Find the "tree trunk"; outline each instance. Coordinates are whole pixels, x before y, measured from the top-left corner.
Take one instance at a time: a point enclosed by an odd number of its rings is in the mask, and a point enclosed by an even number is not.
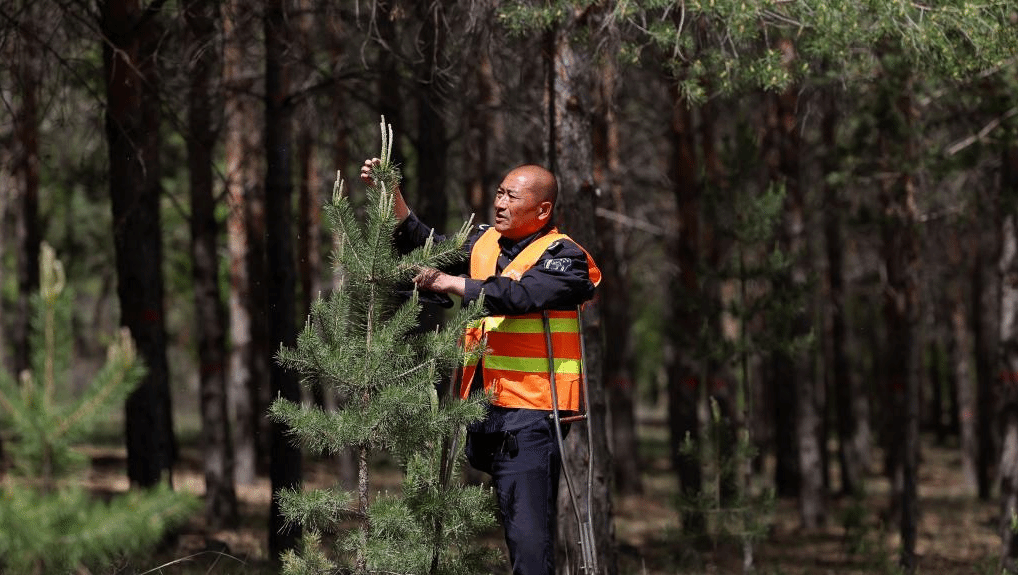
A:
[[[669,173],[676,200],[679,223],[679,230],[674,257],[678,274],[673,279],[670,338],[675,352],[668,368],[668,416],[671,460],[678,477],[682,494],[687,498],[696,498],[702,489],[701,463],[697,457],[684,452],[683,445],[687,437],[695,443],[699,441],[700,425],[697,407],[700,371],[697,359],[693,356],[694,342],[691,338],[702,330],[703,316],[689,303],[703,300],[699,276],[701,249],[700,214],[700,188],[696,178],[688,176],[697,172],[693,118],[687,102],[681,97],[677,86],[672,86],[671,149],[669,159]],[[685,509],[682,514],[682,527],[684,534],[703,535],[706,526],[704,514],[697,509]]]
[[[298,201],[297,256],[302,299],[299,313],[299,317],[307,317],[312,304],[322,292],[321,259],[321,208],[323,201],[317,146],[320,124],[311,99],[303,100],[301,108],[302,115],[297,134],[298,180],[299,197]],[[312,42],[315,37],[314,19],[315,13],[312,0],[300,0],[301,16],[295,19],[301,37],[299,41],[302,58],[310,60],[315,47]],[[315,385],[314,392],[317,405],[324,406],[321,387]]]
[[[847,303],[843,257],[844,246],[842,228],[843,202],[838,199],[839,188],[826,182],[823,193],[823,210],[829,294],[829,325],[825,343],[827,379],[834,396],[837,412],[838,438],[838,454],[840,466],[841,492],[847,494],[860,493],[863,488],[864,458],[861,450],[868,450],[868,442],[859,438],[862,428],[867,425],[868,411],[855,409],[860,405],[865,408],[866,393],[860,384],[861,378],[853,375],[847,351],[848,331],[845,312]],[[829,95],[821,126],[824,148],[823,173],[832,173],[837,169],[838,155],[836,132],[838,116],[833,97]]]
[[[31,313],[30,299],[39,290],[39,256],[41,240],[41,230],[39,218],[39,102],[42,62],[38,48],[36,27],[40,24],[38,3],[25,1],[22,8],[22,31],[15,64],[20,100],[15,112],[14,125],[16,153],[14,170],[16,179],[16,241],[18,297],[13,334],[14,354],[14,372],[18,373],[31,367],[30,331]]]
[[[778,239],[780,248],[792,261],[791,267],[775,286],[776,293],[793,293],[792,297],[805,297],[805,286],[809,275],[806,230],[805,199],[800,179],[800,140],[797,113],[799,86],[793,85],[774,97],[768,130],[773,140],[770,150],[770,185],[782,185],[785,192],[783,223]],[[792,378],[779,380],[775,384],[794,389],[795,442],[800,477],[798,494],[801,525],[807,529],[814,529],[825,523],[826,503],[824,463],[822,438],[823,424],[820,387],[813,376],[807,352],[799,352],[793,356],[779,351],[777,361],[788,364],[782,368]],[[799,309],[791,320],[791,331],[778,337],[787,337],[789,341],[803,339],[811,329],[807,309]],[[787,37],[778,40],[784,61],[790,65],[797,60],[795,45]]]
[[[573,48],[569,38],[577,23],[569,19],[562,29],[553,29],[546,33],[547,49],[545,62],[547,77],[545,100],[548,109],[547,166],[557,176],[560,192],[556,209],[562,229],[587,248],[595,248],[593,163],[590,95],[593,89],[592,66],[588,53]],[[583,310],[586,384],[589,397],[587,426],[577,425],[569,435],[563,455],[563,473],[572,473],[582,522],[586,521],[587,501],[593,522],[587,524],[592,534],[598,573],[617,574],[617,564],[612,517],[611,461],[606,432],[606,399],[603,388],[603,349],[600,343],[601,324],[598,306],[591,303]],[[581,563],[576,547],[582,529],[573,518],[569,493],[564,484],[560,490],[556,569],[563,573],[573,572]],[[593,460],[588,460],[588,441]]]
[[[288,32],[284,0],[265,0],[264,28],[266,52],[265,77],[266,226],[267,266],[267,296],[270,340],[276,349],[281,345],[292,347],[295,343],[295,270],[292,235],[292,194],[291,171],[292,138],[291,111],[287,102],[289,65],[284,61]],[[301,478],[301,451],[290,442],[283,424],[271,423],[270,480],[273,495],[283,489],[298,488]],[[271,557],[277,558],[281,552],[295,548],[300,537],[300,527],[287,526],[280,510],[277,498],[273,496],[269,520],[269,550]],[[300,402],[300,389],[294,374],[273,362],[270,371],[271,396]]]
[[[999,466],[1001,509],[999,528],[1002,541],[1002,553],[1001,566],[1006,573],[1018,573],[1018,537],[1014,525],[1018,518],[1018,223],[1014,208],[1018,192],[1018,147],[1010,146],[1003,149],[1001,175],[1001,204],[1005,206],[1003,220],[999,263],[1000,279],[999,361],[1000,373],[999,400],[1001,407],[999,417],[1002,445]]]
[[[422,60],[416,71],[416,90],[418,129],[416,146],[418,158],[417,205],[423,221],[439,230],[444,229],[448,211],[448,203],[446,194],[448,151],[449,147],[445,122],[443,117],[445,102],[443,94],[451,92],[448,85],[446,67],[443,2],[422,2],[416,4],[417,16],[422,23],[421,40]],[[419,319],[419,330],[424,331],[433,331],[440,325],[443,311],[440,306],[433,304],[424,304]]]
[[[642,493],[642,467],[640,463],[635,412],[635,391],[632,374],[632,347],[629,335],[631,324],[628,291],[625,287],[626,233],[619,223],[609,223],[604,217],[595,220],[600,258],[599,266],[602,272],[601,299],[613,303],[604,307],[605,334],[611,334],[605,349],[605,374],[609,411],[610,433],[614,466],[614,484],[619,493],[625,495]],[[618,182],[621,172],[619,124],[615,115],[615,84],[617,80],[617,70],[613,62],[609,61],[602,66],[599,75],[599,96],[598,112],[594,117],[593,145],[595,169],[595,180],[602,189],[602,204],[615,213],[625,213],[622,187]]]
[[[126,401],[127,466],[131,483],[150,487],[160,481],[163,471],[171,469],[176,453],[172,427],[163,307],[162,244],[160,218],[160,95],[155,56],[162,33],[158,15],[150,15],[143,21],[137,0],[108,0],[100,3],[105,77],[107,91],[106,126],[109,154],[109,182],[113,219],[113,230],[122,325],[129,328],[147,368],[147,376]]]
[[[1001,248],[1006,239],[1002,230],[1002,214],[1005,210],[1005,205],[997,190],[979,192],[976,204],[981,224],[974,230],[970,256],[973,262],[970,313],[971,317],[976,376],[975,402],[976,406],[974,414],[977,449],[976,473],[979,500],[989,501],[993,482],[993,472],[997,459],[993,424],[997,398],[994,394],[995,385],[1001,381],[999,340],[1001,333],[1002,278],[998,267],[1003,255]],[[1011,175],[1007,172],[1013,168],[1005,167],[1002,176],[1002,185]],[[1014,159],[1004,155],[1002,165],[1006,166]]]
[[[956,401],[957,405],[953,419],[957,420],[963,475],[966,488],[976,492],[978,487],[977,467],[978,455],[978,446],[975,422],[976,404],[972,373],[972,344],[963,282],[964,276],[953,272],[948,280],[947,295],[949,308],[950,330],[948,337],[948,361],[953,367],[951,378],[954,382]],[[963,252],[957,223],[951,227],[948,250],[948,259],[953,270],[961,271],[966,267],[962,260]]]
[[[999,378],[996,359],[998,351],[1000,295],[1001,287],[997,269],[999,247],[1002,241],[1000,222],[995,216],[997,201],[987,202],[987,217],[993,218],[993,226],[982,226],[976,233],[972,273],[972,303],[971,307],[976,365],[976,409],[974,414],[978,447],[977,454],[977,488],[979,499],[985,501],[990,500],[995,452],[993,429],[994,398],[993,394],[994,384]]]
[[[477,56],[478,62],[473,72],[478,94],[477,104],[464,110],[467,124],[466,134],[467,142],[464,149],[465,165],[469,166],[466,184],[466,204],[470,212],[483,221],[492,221],[491,215],[493,190],[497,183],[491,160],[496,157],[499,147],[505,140],[505,124],[498,110],[501,102],[501,89],[495,77],[490,55],[486,49],[479,47]]]
[[[894,434],[893,441],[897,452],[890,461],[898,464],[896,497],[900,514],[901,549],[900,564],[907,573],[915,572],[916,564],[915,551],[918,517],[917,482],[919,446],[919,382],[921,375],[921,342],[920,329],[918,216],[915,203],[915,187],[910,173],[900,171],[899,165],[909,166],[913,157],[910,128],[913,111],[908,81],[898,84],[896,80],[892,86],[885,87],[880,110],[891,117],[881,118],[880,126],[897,126],[898,130],[892,133],[886,129],[880,133],[880,156],[885,163],[883,173],[894,175],[880,179],[881,197],[884,212],[883,237],[883,254],[887,277],[884,289],[884,310],[888,333],[885,359],[894,400],[887,416],[894,419],[888,425]]]
[[[8,154],[7,146],[0,146],[0,261],[3,261],[8,249],[8,217],[13,198],[13,191],[15,187],[12,174],[6,169]],[[7,309],[0,297],[0,369],[9,370],[12,376],[18,375],[13,370],[13,363],[8,353],[7,340],[8,335],[7,320]],[[2,441],[0,441],[0,457],[3,457]]]
[[[399,70],[394,48],[380,49],[375,67],[378,77],[379,108],[387,123],[396,127],[404,126],[402,110],[406,104],[402,100],[400,85],[401,74]],[[381,42],[384,47],[395,47],[399,42],[396,22],[399,17],[396,12],[401,9],[394,5],[395,0],[378,0],[375,5],[377,33]],[[405,129],[395,132],[396,141],[392,145],[392,157],[395,164],[403,166],[405,162],[399,142],[400,133],[406,133]],[[408,198],[410,205],[417,205],[422,198]],[[435,224],[428,222],[430,226]]]
[[[184,7],[192,42],[189,96],[188,143],[191,207],[191,248],[198,344],[202,427],[202,442],[205,476],[205,513],[207,525],[213,530],[235,525],[237,518],[237,501],[234,485],[233,453],[226,398],[226,319],[220,296],[218,268],[219,261],[217,245],[218,227],[215,217],[215,203],[213,189],[213,152],[217,135],[213,124],[214,106],[221,101],[211,86],[218,50],[210,49],[215,41],[215,30],[218,17],[218,3],[195,0]]]
[[[320,192],[322,185],[319,174],[315,145],[315,130],[308,124],[303,124],[299,130],[297,151],[299,166],[299,185],[298,248],[302,299],[300,310],[302,318],[309,313],[311,306],[322,290],[321,271],[321,243],[320,239],[322,198]]]
[[[347,121],[348,112],[344,105],[347,96],[343,90],[337,89],[332,92],[334,116],[332,131],[334,138],[332,145],[332,154],[334,166],[337,170],[343,170],[348,164],[350,160]],[[358,483],[358,456],[356,448],[352,446],[335,455],[338,471],[338,483],[348,489],[353,491]],[[337,41],[332,47],[332,56],[334,63],[342,60],[341,43]],[[337,270],[332,269],[332,288],[338,288],[341,282],[342,275]],[[345,25],[338,16],[333,24],[334,28],[339,31],[335,36],[341,36]],[[331,398],[334,403],[338,405],[345,399],[334,393]],[[346,192],[349,196],[352,191],[350,187],[345,187]],[[355,170],[349,174],[356,174]]]
[[[256,23],[254,16],[240,0],[226,0],[223,20],[225,108],[224,114],[226,169],[226,196],[229,207],[227,218],[227,239],[230,285],[229,304],[230,338],[229,379],[228,398],[233,429],[236,482],[247,485],[254,483],[259,461],[261,429],[265,407],[257,390],[268,387],[268,366],[264,296],[264,289],[256,287],[264,275],[264,242],[261,234],[264,227],[264,192],[260,182],[263,176],[260,104],[255,95],[257,74],[254,60],[259,56],[256,43],[247,31]]]

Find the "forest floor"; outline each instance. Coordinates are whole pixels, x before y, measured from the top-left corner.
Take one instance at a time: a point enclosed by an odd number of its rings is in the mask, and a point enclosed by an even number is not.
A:
[[[898,528],[882,519],[889,505],[887,482],[878,472],[870,474],[865,499],[837,498],[830,500],[827,525],[819,530],[800,530],[795,500],[779,499],[766,518],[769,532],[753,545],[757,575],[897,574]],[[741,574],[742,548],[737,542],[693,547],[679,537],[679,516],[672,501],[678,484],[669,469],[666,426],[660,414],[641,417],[641,452],[645,465],[643,495],[618,497],[614,501],[620,575]],[[920,472],[920,521],[917,546],[920,574],[957,575],[990,575],[996,573],[1000,541],[996,531],[998,508],[996,501],[980,502],[963,484],[958,450],[925,442]],[[266,527],[270,501],[268,478],[262,477],[253,485],[238,487],[241,519],[239,528],[208,532],[200,515],[192,519],[175,539],[151,559],[152,565],[135,565],[139,572],[170,574],[275,573],[267,558]],[[88,481],[92,489],[109,493],[127,489],[123,447],[96,444],[87,448],[94,459]],[[174,485],[200,495],[204,490],[198,443],[185,441],[174,474]],[[306,485],[332,485],[335,479],[332,460],[305,460]],[[398,473],[375,472],[372,489],[398,488]],[[500,529],[486,535],[486,543],[503,548]]]

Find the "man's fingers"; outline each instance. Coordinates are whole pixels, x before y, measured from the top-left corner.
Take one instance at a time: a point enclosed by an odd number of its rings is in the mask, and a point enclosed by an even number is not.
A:
[[[418,287],[426,289],[433,286],[440,273],[436,268],[421,268],[412,280]]]
[[[371,186],[374,183],[371,174],[372,169],[380,165],[381,162],[379,158],[372,158],[365,160],[360,170],[360,178]]]

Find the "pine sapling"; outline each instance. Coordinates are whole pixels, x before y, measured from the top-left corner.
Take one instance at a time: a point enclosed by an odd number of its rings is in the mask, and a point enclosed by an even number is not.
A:
[[[126,399],[144,376],[144,367],[136,352],[129,332],[124,328],[108,349],[107,360],[81,397],[72,400],[62,393],[69,382],[72,346],[71,327],[72,298],[61,264],[50,246],[43,244],[40,259],[40,292],[32,297],[32,368],[21,373],[17,381],[0,370],[0,411],[13,439],[8,445],[13,469],[0,485],[0,573],[62,573],[84,567],[100,567],[158,544],[165,532],[186,519],[196,509],[197,499],[187,493],[176,493],[164,484],[146,491],[134,491],[115,497],[108,503],[98,501],[74,481],[75,474],[88,460],[75,446]]]
[[[284,574],[304,574],[341,571],[337,562],[352,561],[355,574],[376,572],[450,574],[477,572],[487,553],[469,542],[476,530],[494,525],[490,493],[484,489],[459,485],[454,478],[463,453],[460,436],[465,425],[484,416],[484,397],[465,400],[439,396],[436,388],[468,358],[476,358],[480,350],[463,351],[458,339],[467,323],[481,315],[481,301],[465,307],[448,319],[445,329],[419,334],[414,332],[421,307],[416,290],[407,289],[419,268],[444,266],[464,259],[461,249],[471,226],[465,223],[456,235],[441,242],[431,240],[407,255],[397,255],[392,238],[396,228],[393,192],[400,183],[400,171],[391,161],[392,130],[382,121],[381,163],[373,170],[364,222],[357,219],[338,173],[332,200],[324,209],[334,234],[334,264],[341,280],[337,290],[317,298],[294,348],[281,348],[276,358],[282,366],[298,371],[303,385],[328,387],[347,400],[335,412],[278,399],[271,407],[270,418],[289,426],[291,436],[306,449],[333,454],[352,446],[358,454],[358,486],[355,494],[338,487],[308,490],[286,490],[276,494],[286,520],[303,525],[307,532],[300,552],[284,554]],[[371,455],[386,452],[399,462],[403,477],[401,493],[371,493]],[[355,524],[329,553],[322,547],[327,534],[339,534],[350,521]]]

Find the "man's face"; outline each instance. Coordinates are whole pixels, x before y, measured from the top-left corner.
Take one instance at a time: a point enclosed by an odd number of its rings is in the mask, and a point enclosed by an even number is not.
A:
[[[495,209],[494,227],[502,236],[515,240],[521,239],[540,230],[547,223],[551,213],[552,203],[543,199],[544,195],[536,186],[533,178],[523,171],[515,170],[507,175],[496,192],[494,205]]]

